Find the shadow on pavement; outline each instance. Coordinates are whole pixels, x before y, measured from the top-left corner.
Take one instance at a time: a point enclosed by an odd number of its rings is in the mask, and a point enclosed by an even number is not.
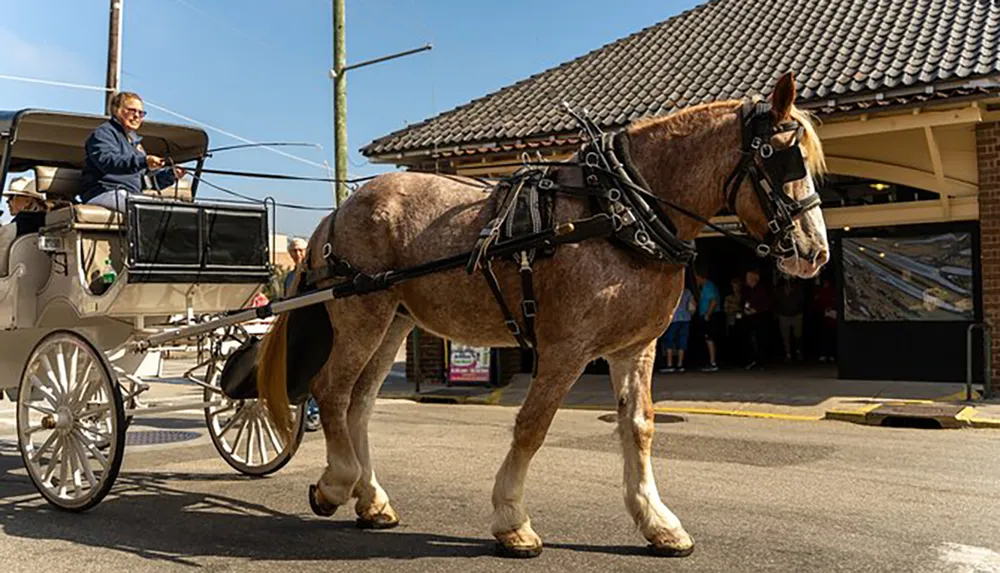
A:
[[[333,520],[276,511],[264,505],[219,494],[180,490],[171,483],[245,482],[254,480],[243,476],[190,473],[122,473],[108,497],[96,507],[83,514],[71,514],[54,509],[42,501],[27,476],[9,470],[23,467],[15,446],[4,445],[0,457],[0,530],[4,535],[24,539],[61,540],[80,545],[113,550],[177,565],[202,566],[198,559],[212,557],[277,560],[346,560],[493,557],[495,542],[491,539],[448,536],[411,530],[405,523],[397,529],[379,532],[357,530],[354,524],[352,508],[344,507]],[[571,545],[550,545],[577,551],[630,554],[642,548]]]

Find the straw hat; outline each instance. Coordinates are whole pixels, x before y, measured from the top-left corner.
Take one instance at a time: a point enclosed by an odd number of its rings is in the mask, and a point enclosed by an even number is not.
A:
[[[34,180],[22,176],[11,181],[9,189],[1,194],[4,196],[23,196],[30,197],[44,201],[46,198],[44,194],[37,192]]]

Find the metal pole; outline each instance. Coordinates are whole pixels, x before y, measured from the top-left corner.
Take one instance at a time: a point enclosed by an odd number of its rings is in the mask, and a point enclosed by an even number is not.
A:
[[[333,47],[334,65],[333,70],[334,96],[335,134],[335,156],[336,204],[339,207],[347,197],[347,128],[346,124],[347,114],[346,74],[343,72],[346,67],[345,14],[345,0],[333,0]]]
[[[105,95],[105,114],[112,115],[111,102],[114,95],[118,93],[120,86],[121,65],[122,11],[124,0],[110,0],[110,14],[106,84],[108,90]]]
[[[989,325],[984,325],[983,332],[984,356],[984,370],[985,372],[983,398],[989,400],[993,398],[992,385],[992,337]]]
[[[967,351],[966,362],[967,366],[966,371],[966,401],[972,401],[973,369],[973,352],[972,335],[978,324],[973,323],[968,326],[967,331]],[[988,355],[983,358],[988,361]]]

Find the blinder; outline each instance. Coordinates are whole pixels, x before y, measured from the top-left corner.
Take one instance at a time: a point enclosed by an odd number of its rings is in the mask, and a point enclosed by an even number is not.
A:
[[[795,252],[793,233],[795,221],[811,209],[819,207],[821,203],[819,195],[814,192],[807,197],[797,200],[789,196],[784,190],[784,185],[807,178],[809,174],[799,144],[805,130],[795,119],[778,125],[773,125],[770,103],[763,102],[746,102],[740,112],[743,129],[743,158],[727,179],[727,195],[730,211],[736,215],[736,199],[744,178],[749,177],[767,219],[768,234],[754,248],[759,257],[772,256],[786,257]],[[773,136],[791,131],[796,132],[790,146],[780,149],[774,149],[770,142]]]

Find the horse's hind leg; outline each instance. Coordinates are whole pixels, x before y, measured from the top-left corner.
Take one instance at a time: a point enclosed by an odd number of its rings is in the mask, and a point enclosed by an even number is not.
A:
[[[496,476],[492,497],[494,511],[491,531],[498,541],[497,550],[500,555],[516,557],[535,557],[542,551],[542,542],[531,526],[530,519],[522,504],[524,485],[530,461],[542,444],[555,414],[566,394],[584,370],[586,362],[571,359],[581,355],[576,347],[561,347],[557,350],[551,348],[538,356],[538,370],[516,419],[513,440],[509,451]]]
[[[310,502],[314,512],[320,515],[332,515],[338,506],[348,502],[355,485],[362,475],[362,466],[356,456],[348,424],[348,411],[354,386],[364,369],[383,340],[395,313],[397,301],[390,293],[384,292],[343,299],[335,299],[325,305],[334,329],[334,341],[330,356],[319,375],[312,382],[312,392],[319,405],[327,452],[327,466],[316,486],[310,489]]]
[[[690,554],[694,546],[693,541],[683,528],[678,518],[662,503],[657,490],[650,460],[652,439],[654,432],[654,414],[651,396],[651,379],[655,356],[655,340],[650,343],[624,350],[607,357],[618,405],[618,430],[621,439],[624,461],[625,503],[630,514],[642,533],[651,544],[651,549],[655,554],[667,556],[684,556]]]
[[[357,526],[366,529],[382,529],[394,527],[400,519],[389,503],[389,498],[376,479],[373,469],[368,438],[368,423],[380,387],[390,371],[399,348],[413,327],[413,323],[409,318],[398,316],[393,320],[382,342],[361,374],[353,389],[348,414],[348,425],[355,454],[361,466],[361,475],[351,495],[357,498],[355,509],[358,516]]]

